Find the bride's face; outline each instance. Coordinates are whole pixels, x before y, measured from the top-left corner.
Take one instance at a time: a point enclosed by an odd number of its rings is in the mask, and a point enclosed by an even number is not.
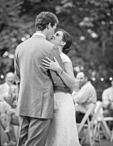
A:
[[[53,36],[50,41],[52,43],[56,45],[62,45],[63,40],[62,42],[63,35],[63,32],[61,31],[57,31]]]

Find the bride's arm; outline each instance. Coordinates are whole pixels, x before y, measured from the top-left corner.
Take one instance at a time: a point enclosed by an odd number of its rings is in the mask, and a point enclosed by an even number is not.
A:
[[[44,58],[43,63],[45,67],[45,68],[50,69],[56,71],[61,78],[64,82],[69,88],[74,89],[75,85],[75,80],[73,70],[72,63],[70,62],[64,62],[64,70],[61,68],[57,60],[54,58],[54,61],[50,60],[47,56],[45,61],[45,59]]]
[[[73,70],[72,63],[68,62],[64,62],[64,71],[59,74],[59,75],[67,86],[72,89],[76,88],[75,87],[75,80]]]

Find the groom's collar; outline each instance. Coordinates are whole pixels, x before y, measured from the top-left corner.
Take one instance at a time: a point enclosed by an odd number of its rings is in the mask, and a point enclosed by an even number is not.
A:
[[[35,36],[41,36],[45,38],[46,39],[45,35],[40,32],[37,31],[37,32],[32,35]]]

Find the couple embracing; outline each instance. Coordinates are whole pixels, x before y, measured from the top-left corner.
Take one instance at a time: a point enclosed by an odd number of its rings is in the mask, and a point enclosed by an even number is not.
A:
[[[75,111],[73,101],[71,95],[71,93],[75,85],[75,81],[73,71],[72,62],[66,54],[70,51],[70,48],[72,43],[72,39],[70,35],[64,30],[59,30],[54,34],[56,28],[58,23],[58,19],[53,13],[47,12],[41,12],[36,18],[35,25],[36,29],[36,33],[29,39],[17,46],[15,54],[15,70],[17,81],[18,86],[19,84],[20,91],[19,89],[18,106],[18,112],[20,125],[18,146],[80,146],[77,132],[75,116]]]

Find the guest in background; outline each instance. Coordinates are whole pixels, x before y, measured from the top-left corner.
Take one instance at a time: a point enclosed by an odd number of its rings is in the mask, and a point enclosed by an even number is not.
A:
[[[111,87],[108,88],[103,91],[102,98],[104,110],[104,113],[103,113],[105,117],[113,117],[113,79],[111,82]]]
[[[15,81],[15,77],[14,73],[10,72],[6,74],[5,83],[4,82],[1,86],[0,84],[0,101],[5,101],[11,105],[13,104],[13,99],[14,101],[16,97],[17,99],[17,94],[18,92],[17,87],[14,83]]]
[[[76,108],[76,119],[77,123],[80,123],[84,116],[87,111],[92,103],[96,104],[97,98],[97,96],[96,91],[94,87],[88,79],[85,73],[83,72],[78,72],[76,76],[77,79],[79,83],[80,90],[77,93],[76,91],[74,95],[73,93],[73,98]]]
[[[0,86],[0,95],[1,109],[0,113],[2,114],[7,112],[6,111],[15,106],[12,104],[15,104],[13,103],[17,101],[18,93],[18,89],[16,85],[14,84],[15,80],[15,76],[14,73],[10,72],[6,74],[5,83],[1,85]]]
[[[10,109],[6,111],[6,123],[7,123],[6,127],[5,132],[8,133],[13,129],[11,123],[12,116],[15,117],[16,120],[17,118],[16,122],[17,120],[16,125],[20,126],[19,125],[18,115],[17,117],[16,113],[17,101],[15,100],[13,103],[13,105]]]
[[[5,79],[5,83],[1,85],[0,86],[0,117],[1,125],[5,131],[6,125],[5,123],[6,119],[6,112],[11,109],[12,109],[12,108],[14,105],[14,103],[17,99],[18,93],[18,89],[16,85],[14,84],[15,80],[15,76],[12,72],[8,72],[10,73],[7,73]],[[9,143],[12,144],[14,142],[15,144],[16,139],[15,132],[14,134],[14,129],[11,129],[13,130],[9,133],[7,133],[7,135],[9,139]]]
[[[113,79],[111,82],[111,87],[108,88],[104,90],[102,95],[103,109],[104,109],[103,114],[105,117],[113,117]],[[109,121],[110,127],[113,126],[113,122],[111,121],[110,123]]]
[[[14,129],[13,127],[12,130],[10,132],[6,133],[7,135],[8,140],[7,143],[5,138],[4,139],[3,141],[2,137],[6,137],[5,136],[4,133],[1,132],[1,144],[2,142],[6,142],[2,145],[9,146],[16,146],[17,142],[17,140]],[[0,114],[0,127],[1,125],[0,129],[2,127],[3,129],[4,131],[7,125],[6,120],[6,114]],[[16,116],[12,116],[11,119],[11,124],[14,125],[18,125],[18,120]],[[3,105],[5,103],[4,101]]]

